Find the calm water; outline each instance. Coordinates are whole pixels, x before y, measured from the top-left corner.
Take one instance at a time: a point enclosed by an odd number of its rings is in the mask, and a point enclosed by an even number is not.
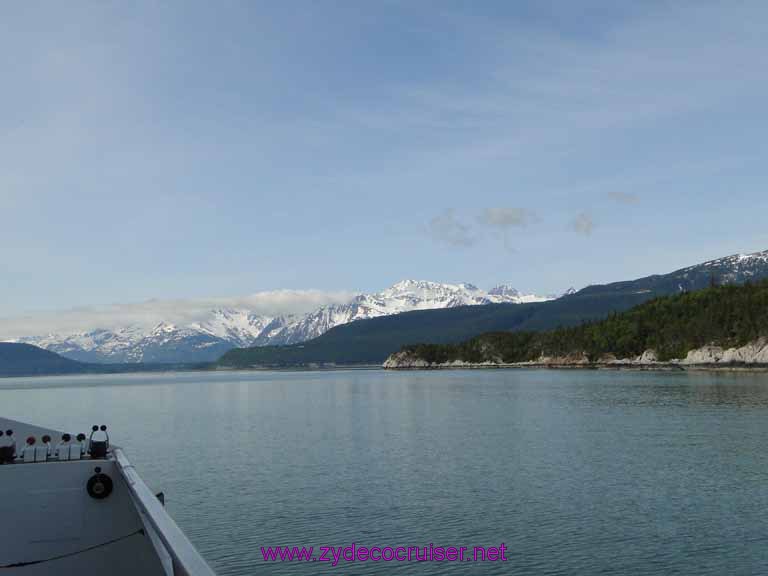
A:
[[[185,374],[0,380],[0,414],[74,432],[104,421],[150,486],[166,492],[168,509],[219,574],[344,574],[727,575],[768,574],[768,375],[663,374],[571,371],[504,371],[401,373],[373,372]],[[353,542],[368,546],[429,545],[494,546],[504,542],[509,550],[507,563],[354,562],[333,567],[323,563],[264,563],[258,548],[269,545],[348,545]]]

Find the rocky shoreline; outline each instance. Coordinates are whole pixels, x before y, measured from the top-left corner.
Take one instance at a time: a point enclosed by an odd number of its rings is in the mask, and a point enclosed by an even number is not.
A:
[[[383,364],[383,368],[393,370],[477,369],[527,368],[562,369],[599,369],[673,371],[715,370],[722,371],[768,371],[768,340],[761,340],[736,348],[725,348],[715,345],[711,345],[689,351],[686,358],[660,362],[654,350],[646,350],[642,355],[631,358],[617,358],[612,355],[606,355],[596,361],[590,361],[585,353],[566,356],[543,356],[533,361],[506,363],[499,359],[478,363],[474,363],[458,360],[442,363],[431,363],[407,351],[403,351],[392,354]]]

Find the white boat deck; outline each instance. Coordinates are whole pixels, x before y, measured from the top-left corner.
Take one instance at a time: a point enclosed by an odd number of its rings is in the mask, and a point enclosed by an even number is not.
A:
[[[19,451],[23,447],[25,439],[29,436],[34,436],[39,439],[46,434],[51,435],[55,443],[60,439],[62,432],[55,430],[41,427],[13,420],[6,418],[0,417],[0,430],[4,431],[8,429],[12,429],[18,445]],[[74,438],[80,431],[73,433]],[[86,428],[82,432],[86,433]]]
[[[160,575],[214,576],[213,572],[133,468],[120,448],[113,445],[107,458],[25,463],[17,462],[0,465],[0,522],[3,528],[0,540],[0,573],[16,575],[69,575],[108,574],[118,576],[139,574]],[[62,432],[0,417],[0,430],[13,429],[19,452],[27,436],[35,436],[38,440],[45,434],[50,434],[53,446],[60,440]],[[98,499],[91,496],[85,486],[96,473],[107,474],[113,483],[113,490],[106,498]]]

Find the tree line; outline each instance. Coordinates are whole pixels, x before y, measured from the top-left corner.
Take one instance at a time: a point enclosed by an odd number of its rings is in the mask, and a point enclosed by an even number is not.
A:
[[[586,354],[590,361],[596,361],[610,354],[622,359],[638,356],[647,350],[654,350],[661,361],[685,357],[689,351],[710,344],[720,345],[725,347],[745,345],[762,337],[768,337],[768,280],[736,286],[713,286],[701,290],[652,299],[625,312],[611,314],[604,320],[585,323],[575,327],[565,327],[543,332],[499,332],[487,333],[458,344],[420,344],[405,346],[402,350],[432,363],[443,363],[458,360],[475,363],[492,362],[512,363],[537,360],[542,356],[566,356],[576,354]]]

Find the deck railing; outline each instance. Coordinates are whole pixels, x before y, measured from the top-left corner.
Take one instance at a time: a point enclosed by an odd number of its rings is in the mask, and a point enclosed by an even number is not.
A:
[[[144,482],[120,449],[113,449],[118,469],[125,480],[134,501],[138,507],[144,521],[150,525],[146,527],[151,530],[150,538],[159,540],[167,553],[170,566],[166,565],[166,571],[173,576],[217,576],[208,565],[178,526],[168,514],[162,504]]]

